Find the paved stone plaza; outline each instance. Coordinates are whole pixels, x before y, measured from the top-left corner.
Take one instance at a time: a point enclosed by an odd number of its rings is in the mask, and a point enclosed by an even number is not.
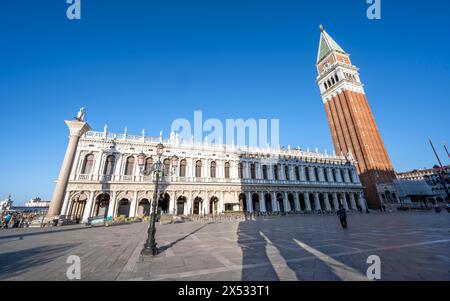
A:
[[[12,229],[0,231],[0,280],[66,280],[67,256],[78,255],[81,259],[82,268],[81,273],[82,280],[287,280],[368,280],[365,276],[368,265],[366,261],[369,255],[378,255],[381,259],[381,280],[450,280],[450,213],[428,213],[393,213],[351,214],[349,218],[349,231],[343,231],[336,216],[290,216],[242,222],[200,223],[195,222],[158,226],[158,242],[163,252],[154,258],[142,258],[139,254],[146,235],[147,224],[140,224],[95,228],[86,228],[79,226],[39,229]]]

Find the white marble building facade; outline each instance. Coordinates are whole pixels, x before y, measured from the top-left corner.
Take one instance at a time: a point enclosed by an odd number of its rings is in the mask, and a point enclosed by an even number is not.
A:
[[[160,183],[160,195],[159,206],[164,214],[195,215],[220,214],[231,211],[236,212],[302,212],[335,211],[341,203],[348,210],[366,209],[366,205],[361,184],[355,168],[355,162],[350,155],[346,157],[292,149],[268,149],[207,144],[209,143],[184,142],[180,143],[172,133],[171,138],[163,141],[165,148],[162,158],[164,173]],[[60,214],[69,218],[83,220],[95,216],[116,217],[121,214],[130,217],[148,215],[153,194],[154,184],[154,175],[142,175],[137,156],[143,152],[146,156],[145,164],[148,170],[156,160],[156,145],[160,142],[160,138],[89,131],[80,137]],[[177,164],[172,164],[167,158],[174,155],[178,157]]]

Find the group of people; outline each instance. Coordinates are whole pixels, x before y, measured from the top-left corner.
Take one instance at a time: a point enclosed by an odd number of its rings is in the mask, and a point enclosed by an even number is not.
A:
[[[31,223],[38,215],[35,213],[15,213],[7,212],[1,215],[1,227],[2,229],[13,228],[20,228],[29,227]]]

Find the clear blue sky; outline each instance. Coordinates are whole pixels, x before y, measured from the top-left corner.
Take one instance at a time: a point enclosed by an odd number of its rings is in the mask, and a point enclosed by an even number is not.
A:
[[[107,123],[111,132],[122,132],[126,125],[131,133],[140,133],[143,127],[150,135],[158,135],[160,129],[168,133],[172,120],[179,118],[193,119],[193,110],[203,110],[205,118],[280,118],[281,144],[332,150],[332,142],[323,106],[315,80],[317,75],[315,65],[320,32],[318,26],[322,22],[328,32],[351,56],[353,63],[360,68],[367,95],[388,151],[397,171],[433,166],[436,161],[426,140],[430,135],[437,145],[444,141],[450,142],[448,126],[450,103],[448,92],[450,81],[450,2],[446,0],[420,1],[382,1],[382,21],[369,21],[366,16],[366,0],[320,1],[246,0],[157,0],[82,0],[82,21],[68,21],[65,13],[67,6],[64,0],[5,1],[0,3],[0,96],[1,102],[0,199],[12,193],[16,203],[35,196],[50,199],[66,146],[68,133],[63,120],[74,116],[80,106],[87,106],[89,123],[100,132]],[[439,151],[446,163],[450,163],[439,145]]]

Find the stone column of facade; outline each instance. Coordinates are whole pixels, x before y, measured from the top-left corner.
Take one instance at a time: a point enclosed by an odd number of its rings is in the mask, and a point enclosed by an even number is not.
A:
[[[337,193],[333,192],[335,193],[332,193],[333,203],[334,209],[337,210],[339,209],[339,205]]]
[[[89,198],[88,198],[85,210],[83,214],[82,221],[85,222],[86,222],[91,215],[91,213],[94,201],[95,192],[94,191],[90,191],[92,192],[89,192]]]
[[[122,170],[122,164],[124,156],[123,155],[119,155],[117,161],[114,172],[114,175],[112,179],[110,180],[119,180],[121,176]]]
[[[170,194],[169,209],[169,213],[175,214],[176,207],[175,192],[173,192]]]
[[[322,209],[320,204],[319,195],[316,191],[313,195],[314,195],[314,198],[315,210],[320,210]]]
[[[301,165],[300,168],[300,181],[304,181],[302,182],[306,181],[305,166]]]
[[[291,211],[290,204],[288,197],[288,193],[286,192],[284,192],[284,197],[283,199],[285,211],[287,212]]]
[[[68,146],[66,152],[57,182],[47,216],[49,218],[53,218],[60,216],[62,207],[67,188],[68,183],[74,161],[76,152],[78,145],[79,140],[82,135],[91,130],[90,126],[84,121],[73,120],[71,121],[65,121],[66,125],[69,127],[70,135]]]
[[[349,210],[347,199],[345,193],[341,193],[341,197],[344,209],[347,210]]]
[[[358,175],[356,169],[352,169],[352,172],[351,170],[353,177],[354,183],[358,184],[360,183]]]
[[[311,212],[312,211],[311,204],[309,196],[309,194],[310,193],[306,192],[304,194],[303,192],[305,202],[306,210],[307,211]]]
[[[114,191],[113,190],[109,203],[107,216],[109,217],[113,217],[114,218],[115,207],[116,199],[116,192]]]
[[[329,193],[323,193],[324,197],[324,200],[326,208],[325,208],[328,212],[332,211],[332,210],[329,199],[328,194]]]
[[[259,193],[260,205],[260,210],[261,212],[265,212],[267,211],[265,203],[264,194],[265,193],[261,192]]]
[[[299,196],[298,192],[295,192],[294,195],[295,211],[300,212],[301,210],[299,198]]]
[[[318,167],[318,171],[319,179],[320,182],[325,182],[324,170],[323,167]]]
[[[339,168],[336,168],[335,171],[336,182],[341,183],[343,182],[342,176]]]
[[[357,210],[356,201],[355,202],[355,197],[354,193],[350,193],[350,203],[351,209],[356,210]]]
[[[358,197],[359,204],[360,206],[363,210],[367,210],[367,208],[363,192],[359,192]]]
[[[188,212],[189,215],[193,214],[193,204],[192,191],[190,191],[189,194],[188,198],[188,202],[187,206]]]
[[[349,169],[345,168],[347,169],[344,169],[344,181],[345,183],[349,183],[351,182],[349,173]]]
[[[67,214],[68,208],[69,210],[70,198],[70,191],[68,191],[67,190],[66,195],[64,199],[63,206],[61,211],[61,215],[62,215],[66,216]]]
[[[247,211],[251,213],[253,212],[252,196],[251,192],[248,192],[247,195]]]
[[[136,215],[137,203],[138,194],[136,190],[133,194],[133,200],[131,200],[130,210],[129,217],[135,217]]]
[[[315,169],[311,166],[309,166],[308,169],[309,177],[310,181],[314,182],[315,181],[316,181],[314,170]]]
[[[334,182],[333,173],[332,175],[332,170],[331,168],[327,168],[326,171],[328,176],[326,177],[328,177],[328,181],[330,182]]]
[[[272,195],[272,204],[273,212],[279,212],[278,204],[276,203],[278,203],[276,197],[276,192],[273,192]]]
[[[208,191],[206,191],[205,194],[205,200],[203,201],[204,205],[203,211],[205,214],[209,214],[210,212],[209,213],[210,207],[210,202],[208,194]]]

